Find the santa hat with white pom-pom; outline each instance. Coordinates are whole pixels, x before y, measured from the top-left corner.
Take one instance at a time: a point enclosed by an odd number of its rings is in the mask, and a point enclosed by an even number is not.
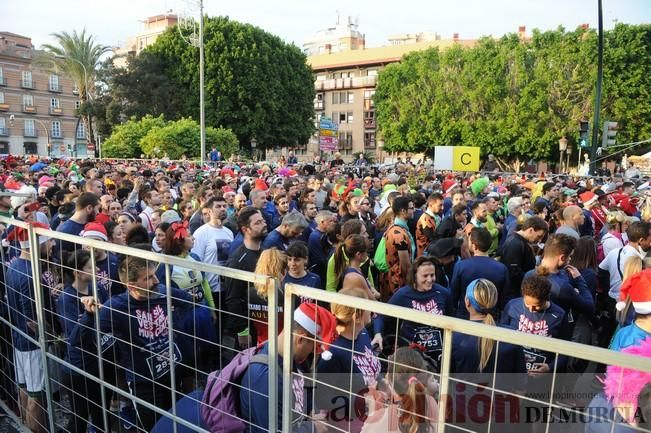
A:
[[[651,314],[651,269],[646,269],[627,279],[622,285],[620,289],[620,302],[618,302],[616,306],[619,311],[623,310],[626,304],[627,297],[630,297],[632,305],[634,308],[636,313],[644,315]]]
[[[322,351],[321,356],[326,361],[332,359],[332,354],[329,350],[329,346],[334,340],[336,336],[336,319],[334,315],[326,309],[313,303],[303,303],[295,310],[294,317],[294,321],[320,341],[320,346]]]

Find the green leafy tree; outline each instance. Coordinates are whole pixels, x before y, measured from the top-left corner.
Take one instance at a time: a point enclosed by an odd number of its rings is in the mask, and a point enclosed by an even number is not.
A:
[[[312,72],[306,62],[306,57],[296,46],[285,43],[279,38],[251,25],[239,23],[222,17],[206,17],[204,23],[205,63],[205,110],[207,126],[222,126],[233,131],[242,147],[247,147],[254,136],[260,148],[282,145],[293,146],[307,142],[314,129],[313,120],[314,85]],[[199,118],[199,49],[187,44],[174,26],[160,36],[154,44],[130,62],[127,71],[118,71],[112,81],[114,96],[114,107],[119,107],[125,115],[163,114],[167,119],[178,119],[184,117]]]
[[[82,106],[94,97],[96,72],[100,62],[101,57],[110,50],[110,47],[96,43],[94,37],[84,30],[80,33],[74,30],[71,34],[65,31],[51,34],[56,41],[56,45],[47,44],[43,46],[45,51],[43,56],[36,60],[38,64],[45,65],[54,71],[61,71],[72,79],[78,91]],[[88,143],[95,143],[92,111],[80,111],[85,128]]]
[[[117,158],[139,158],[142,152],[141,145],[141,140],[153,129],[160,129],[166,125],[165,121],[162,115],[157,117],[150,116],[148,115],[139,120],[133,118],[126,122],[115,127],[111,136],[102,144],[103,156]]]
[[[192,119],[185,118],[176,121],[172,121],[162,126],[151,128],[148,132],[140,141],[140,147],[145,155],[155,157],[160,157],[166,154],[173,159],[179,159],[184,155],[189,158],[200,157],[200,125]],[[206,144],[208,148],[218,148],[226,159],[238,150],[238,139],[230,129],[208,127],[206,131]]]
[[[471,49],[456,45],[445,52],[434,49],[408,54],[399,63],[388,66],[381,72],[375,96],[379,130],[387,150],[422,151],[438,145],[465,145],[481,147],[483,154],[492,153],[515,160],[515,165],[530,158],[556,158],[558,154],[558,139],[565,135],[573,145],[577,137],[579,120],[592,118],[596,72],[596,31],[580,28],[570,32],[560,29],[543,32],[535,30],[531,39],[522,40],[516,35],[507,35],[499,40],[483,37]],[[620,121],[619,140],[631,141],[648,137],[651,132],[651,76],[646,72],[651,61],[651,25],[633,26],[619,24],[606,35],[603,118]]]

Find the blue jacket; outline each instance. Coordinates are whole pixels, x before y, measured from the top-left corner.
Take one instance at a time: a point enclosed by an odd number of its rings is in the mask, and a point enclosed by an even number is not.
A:
[[[279,231],[275,229],[269,233],[263,242],[261,246],[262,250],[270,249],[274,247],[281,251],[285,251],[289,244],[289,239],[283,236]]]
[[[557,273],[545,275],[552,285],[551,292],[551,300],[568,313],[568,322],[573,324],[580,312],[587,315],[592,315],[595,309],[594,299],[583,277],[572,278],[568,271],[561,269]],[[535,269],[528,272],[524,278],[535,274]]]
[[[69,344],[69,339],[85,312],[84,306],[80,301],[80,297],[85,296],[78,293],[76,289],[69,285],[64,288],[56,303],[56,309],[66,340],[68,340],[67,349],[67,360],[73,365],[87,372],[97,374],[99,370],[97,358],[97,352],[96,337],[93,332],[84,333],[84,337],[78,346]],[[102,334],[100,340],[103,353],[114,344],[114,339],[108,334]],[[100,303],[104,304],[108,298],[107,292],[98,286],[97,290]],[[94,330],[95,328],[95,320],[87,325]],[[89,293],[92,297],[92,289],[89,288]],[[69,371],[64,365],[64,371]]]
[[[457,316],[461,318],[468,318],[468,313],[464,302],[466,290],[469,284],[476,279],[483,278],[493,282],[500,294],[509,293],[511,289],[510,285],[511,283],[508,268],[504,264],[489,257],[477,256],[471,258],[459,261],[455,264],[450,284],[452,308],[456,310]]]
[[[245,372],[241,380],[240,399],[240,412],[242,417],[252,424],[246,430],[251,433],[267,433],[269,425],[268,400],[269,390],[269,370],[268,365],[257,363],[251,363]],[[294,409],[292,413],[293,418],[291,427],[282,428],[282,411],[283,391],[282,368],[283,358],[278,355],[278,382],[277,386],[278,392],[276,397],[278,402],[278,432],[290,431],[300,433],[310,433],[312,428],[311,422],[303,420],[304,401],[304,383],[296,365],[292,365],[292,383],[291,387],[293,394]],[[257,353],[268,353],[268,346],[265,342]]]
[[[158,285],[159,294],[143,300],[136,300],[127,292],[110,298],[99,311],[100,333],[111,333],[118,341],[122,357],[121,364],[126,370],[127,381],[132,382],[157,380],[167,375],[170,369],[169,356],[169,332],[166,288],[162,285]],[[171,288],[174,319],[193,312],[193,301],[187,292]],[[93,314],[85,313],[79,321],[80,326],[75,327],[69,338],[69,344],[80,347],[85,331],[92,330],[95,319]],[[174,355],[177,362],[186,362],[178,345],[174,343]],[[183,334],[177,338],[184,338]],[[198,324],[213,326],[211,324]]]
[[[420,292],[414,289],[409,285],[403,287],[396,291],[389,300],[389,304],[400,306],[433,314],[444,315],[449,315],[451,308],[450,294],[447,288],[446,288],[435,283],[430,291]],[[399,336],[406,342],[419,344],[426,349],[426,353],[436,361],[438,361],[442,352],[442,333],[440,329],[427,326],[405,320],[403,320],[400,327]],[[386,318],[380,314],[374,321],[374,329],[375,333],[385,333],[384,326]]]
[[[13,344],[13,348],[20,351],[32,351],[40,347],[21,334],[24,333],[32,337],[33,339],[38,340],[38,334],[30,329],[27,325],[28,322],[37,322],[36,317],[36,307],[34,299],[35,295],[30,261],[20,258],[16,258],[9,265],[6,272],[6,294],[9,308],[10,320],[13,326],[23,332],[22,333],[12,329]]]
[[[551,302],[549,307],[545,310],[540,312],[532,312],[525,306],[523,298],[515,298],[508,302],[501,316],[501,324],[507,327],[524,333],[568,340],[571,338],[571,331],[568,322],[567,315],[561,307]],[[539,350],[535,348],[530,348],[524,347],[524,353],[528,371],[532,368],[534,363],[545,363],[550,365],[550,371],[553,371],[556,358],[556,354]],[[566,357],[559,355],[557,371],[563,372],[566,362]]]

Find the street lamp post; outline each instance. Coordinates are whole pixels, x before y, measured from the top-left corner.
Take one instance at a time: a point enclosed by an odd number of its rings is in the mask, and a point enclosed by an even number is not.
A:
[[[566,151],[567,155],[566,171],[569,173],[570,169],[570,161],[572,153],[572,147],[570,146],[568,146]]]
[[[558,170],[559,174],[562,173],[563,169],[564,154],[567,150],[568,146],[568,142],[567,138],[564,136],[558,141],[559,147],[559,166]]]

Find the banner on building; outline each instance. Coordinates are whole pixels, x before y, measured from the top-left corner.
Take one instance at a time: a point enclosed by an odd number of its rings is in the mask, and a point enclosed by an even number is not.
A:
[[[326,116],[321,116],[319,123],[319,143],[321,151],[338,151],[338,136],[337,138],[338,127],[332,120],[332,119]]]
[[[434,165],[437,170],[470,171],[479,171],[481,163],[480,148],[467,146],[436,146],[435,149]]]

